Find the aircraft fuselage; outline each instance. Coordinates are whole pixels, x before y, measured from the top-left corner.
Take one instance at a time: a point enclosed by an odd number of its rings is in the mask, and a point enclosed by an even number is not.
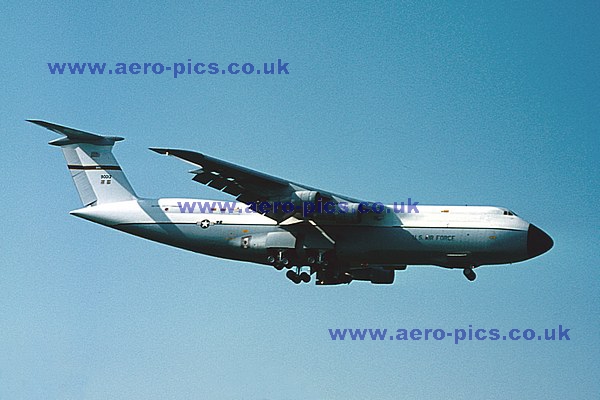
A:
[[[180,205],[186,202],[211,202],[207,200],[166,198],[153,200],[145,199],[111,203],[74,210],[72,214],[137,236],[207,255],[268,265],[267,256],[272,249],[292,249],[297,252],[315,248],[328,249],[334,252],[337,263],[352,268],[371,266],[401,267],[407,265],[435,265],[452,268],[464,268],[489,264],[512,263],[534,257],[543,247],[545,238],[536,236],[535,227],[506,209],[500,207],[478,206],[418,206],[419,213],[396,213],[390,204],[381,214],[371,213],[362,214],[358,222],[329,224],[322,222],[317,227],[307,221],[293,218],[281,224],[259,213],[243,211],[248,207],[242,203],[235,203],[235,211],[216,209],[210,212],[182,212]]]

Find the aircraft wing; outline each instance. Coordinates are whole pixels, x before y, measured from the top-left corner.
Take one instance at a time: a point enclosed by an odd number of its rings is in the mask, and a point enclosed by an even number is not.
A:
[[[193,180],[200,183],[235,196],[237,200],[247,204],[255,204],[261,202],[287,202],[303,196],[305,201],[310,201],[307,192],[317,192],[318,196],[326,201],[338,202],[342,201],[354,203],[361,202],[359,200],[321,190],[304,185],[295,183],[231,163],[193,151],[161,148],[150,148],[160,154],[174,156],[200,168],[190,171],[194,175]],[[266,213],[271,217],[280,221],[290,216],[281,214]]]

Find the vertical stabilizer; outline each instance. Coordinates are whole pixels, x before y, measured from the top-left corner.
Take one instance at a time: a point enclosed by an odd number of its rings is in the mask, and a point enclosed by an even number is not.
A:
[[[64,136],[49,142],[49,144],[61,147],[77,190],[84,206],[138,199],[136,195],[120,166],[112,153],[112,149],[115,142],[123,140],[123,138],[114,136],[102,136],[38,120],[27,120]]]

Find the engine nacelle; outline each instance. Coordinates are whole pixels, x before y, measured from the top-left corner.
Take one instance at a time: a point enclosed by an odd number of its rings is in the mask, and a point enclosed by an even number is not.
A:
[[[343,204],[338,204],[336,212],[334,216],[335,221],[339,223],[360,223],[362,214],[359,211],[359,203],[341,203]]]
[[[358,203],[338,202],[331,198],[323,196],[319,191],[296,191],[291,196],[290,200],[296,210],[295,216],[300,219],[312,219],[326,221],[334,221],[338,223],[359,223],[361,220],[361,215]]]
[[[310,203],[315,206],[322,198],[321,194],[316,191],[297,191],[292,194],[290,201],[295,205],[293,206],[302,208],[305,203]]]

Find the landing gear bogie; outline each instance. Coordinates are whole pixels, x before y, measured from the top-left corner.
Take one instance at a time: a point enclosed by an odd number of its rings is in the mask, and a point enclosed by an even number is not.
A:
[[[288,250],[278,250],[273,254],[269,254],[266,259],[268,263],[273,265],[277,270],[281,270],[284,268],[291,268],[292,266],[289,258],[293,256]]]
[[[306,272],[300,272],[300,268],[296,266],[296,272],[292,269],[288,270],[286,273],[286,277],[292,281],[293,283],[298,284],[302,282],[306,283],[310,283],[311,278],[310,274]]]
[[[309,254],[305,259],[306,265],[313,267],[323,267],[327,266],[330,262],[332,257],[332,252],[328,250],[312,250]]]

